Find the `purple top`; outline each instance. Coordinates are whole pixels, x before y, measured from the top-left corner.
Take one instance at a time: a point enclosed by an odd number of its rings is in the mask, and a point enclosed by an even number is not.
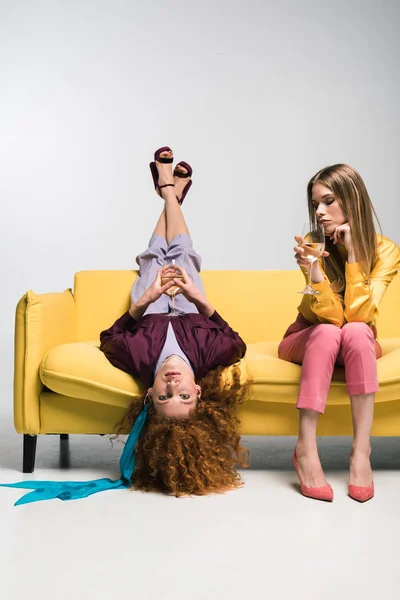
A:
[[[229,366],[242,358],[246,351],[246,345],[237,333],[233,331],[225,320],[216,311],[208,318],[203,315],[194,313],[170,317],[166,314],[148,314],[138,320],[133,319],[128,312],[121,316],[112,327],[100,334],[101,344],[100,348],[114,366],[134,376],[138,376],[145,387],[153,383],[155,367],[166,339],[168,327],[171,323],[177,342],[187,357],[197,379],[206,375],[210,370],[219,366]]]

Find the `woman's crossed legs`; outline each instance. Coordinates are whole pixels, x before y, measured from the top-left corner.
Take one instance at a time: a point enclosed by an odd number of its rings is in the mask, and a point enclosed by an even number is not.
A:
[[[161,188],[161,194],[165,204],[150,240],[148,249],[137,257],[140,275],[133,285],[131,292],[131,299],[134,304],[153,282],[159,269],[166,263],[170,263],[174,259],[179,261],[197,287],[204,293],[203,283],[200,276],[201,264],[201,258],[194,249],[188,228],[184,218],[181,206],[176,199],[181,197],[183,189],[188,180],[178,177],[173,177],[171,164],[157,163],[157,168],[159,175],[159,185],[172,184],[173,186]],[[164,294],[148,308],[145,314],[168,314],[172,308],[172,302],[170,296]],[[175,308],[179,314],[194,313],[199,312],[194,304],[188,301],[182,294],[178,294],[175,299]],[[171,152],[164,152],[165,157],[172,156]]]

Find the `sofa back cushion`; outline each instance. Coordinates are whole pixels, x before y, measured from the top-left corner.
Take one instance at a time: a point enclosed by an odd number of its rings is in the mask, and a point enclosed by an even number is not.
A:
[[[288,326],[295,320],[301,297],[297,292],[304,288],[304,279],[300,271],[203,271],[202,276],[205,286],[207,297],[216,309],[243,338],[248,343],[269,340],[280,340]],[[131,287],[137,276],[137,271],[83,271],[76,274],[74,291],[77,313],[77,341],[92,340],[98,339],[100,331],[107,328],[129,308]],[[380,306],[380,316],[378,322],[378,334],[381,338],[400,337],[400,277],[396,277],[390,286]]]

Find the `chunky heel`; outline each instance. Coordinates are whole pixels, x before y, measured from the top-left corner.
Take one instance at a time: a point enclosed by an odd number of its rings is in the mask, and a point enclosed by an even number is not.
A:
[[[192,185],[192,180],[190,179],[192,175],[193,171],[191,166],[184,161],[180,161],[175,167],[173,175],[180,178],[184,179],[189,178],[189,180],[183,190],[181,199],[177,199],[179,204],[182,204],[189,190]],[[178,169],[176,167],[182,167],[187,170],[185,173]]]

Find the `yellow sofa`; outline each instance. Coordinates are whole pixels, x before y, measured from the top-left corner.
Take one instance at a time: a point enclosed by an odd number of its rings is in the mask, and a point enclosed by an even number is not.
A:
[[[131,397],[141,391],[140,384],[127,374],[113,367],[99,349],[99,332],[108,327],[128,308],[130,289],[137,275],[137,271],[83,271],[75,275],[74,291],[36,295],[30,290],[18,303],[16,314],[14,400],[15,429],[24,435],[24,472],[33,472],[37,434],[107,434],[112,433],[127,407]],[[253,378],[250,397],[240,408],[241,432],[247,435],[295,435],[297,431],[297,413],[295,405],[300,373],[300,366],[280,360],[277,356],[278,344],[286,328],[295,318],[300,296],[296,293],[305,285],[300,271],[206,271],[202,273],[208,298],[220,313],[248,344],[247,354],[241,365]],[[378,362],[378,373],[381,391],[377,394],[373,434],[385,436],[400,435],[400,320],[398,311],[400,304],[400,276],[390,286],[381,306],[378,331],[384,354]],[[349,401],[346,392],[343,369],[337,368],[330,391],[326,413],[320,420],[319,435],[348,435],[352,434]]]

